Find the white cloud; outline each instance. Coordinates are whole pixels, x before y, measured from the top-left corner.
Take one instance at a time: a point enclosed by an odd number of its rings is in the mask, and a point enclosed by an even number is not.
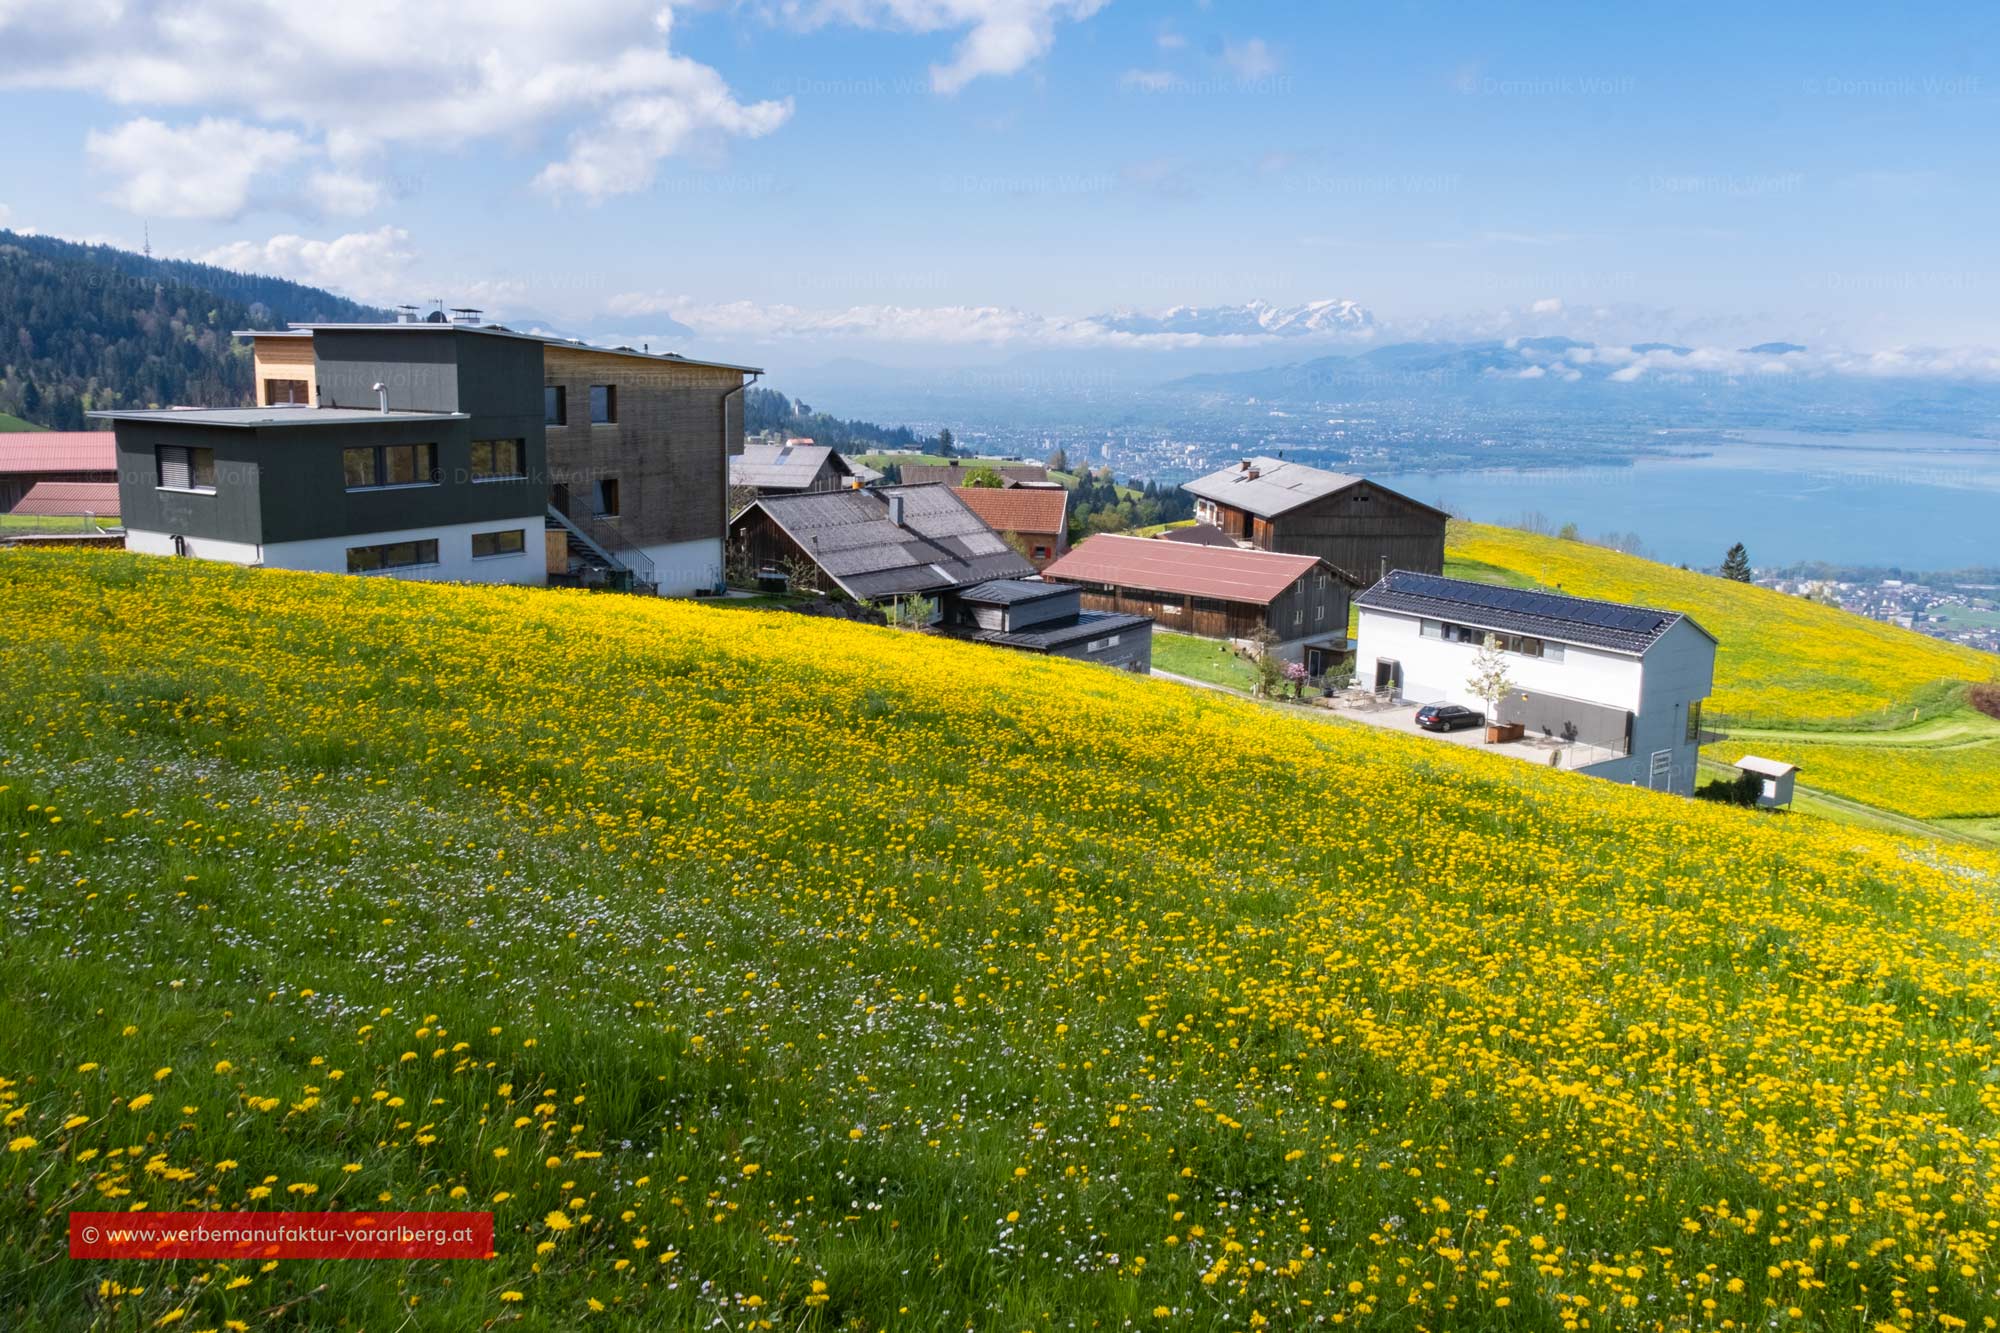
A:
[[[335,172],[295,193],[300,200],[345,211],[381,198],[354,169],[383,145],[447,146],[490,136],[531,143],[534,133],[583,121],[561,181],[595,196],[643,184],[660,155],[682,150],[704,131],[720,136],[766,133],[790,115],[790,102],[739,103],[714,69],[669,51],[673,12],[656,0],[606,0],[564,7],[537,0],[345,0],[335,9],[242,0],[0,0],[0,87],[86,91],[128,106],[221,110],[255,120],[333,163]],[[156,173],[120,196],[192,209],[197,195]],[[227,174],[222,156],[243,156],[240,146],[203,166],[206,177]],[[589,171],[592,154],[616,164],[617,177]]]
[[[359,216],[374,211],[383,201],[386,191],[381,182],[354,172],[333,170],[313,173],[306,182],[307,195],[321,213],[338,216]]]
[[[152,118],[138,118],[109,131],[92,131],[86,136],[85,151],[94,168],[118,179],[108,197],[131,212],[160,217],[217,219],[237,216],[250,205],[253,188],[274,170],[292,163],[306,151],[303,141],[291,132],[264,129],[235,120],[206,118],[191,126],[174,128]]]
[[[1533,302],[1530,308],[1530,313],[1538,315],[1561,314],[1564,309],[1564,304],[1561,298],[1543,298]]]
[[[235,270],[277,276],[328,289],[355,299],[386,304],[407,300],[416,254],[410,249],[408,232],[386,225],[373,231],[350,233],[325,241],[292,234],[274,236],[264,242],[237,241],[196,256],[201,262]]]
[[[1241,43],[1226,43],[1223,53],[1223,60],[1238,77],[1247,82],[1253,82],[1267,78],[1276,73],[1279,67],[1276,56],[1262,38],[1253,38]]]
[[[948,62],[931,65],[930,78],[933,92],[953,94],[980,77],[1012,75],[1047,53],[1053,45],[1058,21],[1084,21],[1102,9],[1109,0],[779,0],[775,9],[794,22],[808,27],[836,21],[867,27],[884,27],[925,34],[970,29],[958,44]]]

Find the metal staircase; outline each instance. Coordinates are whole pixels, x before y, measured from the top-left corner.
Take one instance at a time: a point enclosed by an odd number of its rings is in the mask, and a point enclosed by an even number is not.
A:
[[[575,518],[551,504],[547,508],[548,523],[562,529],[566,535],[571,576],[584,583],[602,582],[634,591],[653,592],[658,584],[653,563],[644,553],[622,542],[602,525]]]

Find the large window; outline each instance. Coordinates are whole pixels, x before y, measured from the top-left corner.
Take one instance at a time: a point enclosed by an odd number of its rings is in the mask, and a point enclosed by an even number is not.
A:
[[[592,424],[602,424],[615,423],[617,419],[617,387],[613,385],[593,385],[589,386],[591,419]]]
[[[1697,743],[1701,738],[1703,701],[1698,700],[1691,703],[1688,710],[1685,737],[1686,743]]]
[[[615,478],[605,478],[596,483],[596,517],[617,517],[620,512],[619,481]]]
[[[157,485],[161,489],[209,493],[215,492],[215,457],[213,448],[164,445],[156,446]]]
[[[502,479],[516,479],[525,476],[524,455],[524,441],[519,439],[473,440],[471,447],[471,478],[475,481]]]
[[[348,548],[346,553],[348,573],[367,573],[433,565],[439,562],[437,539],[428,539],[378,545]]]
[[[562,386],[545,386],[545,425],[563,426],[567,424],[566,388]]]
[[[1484,647],[1490,639],[1500,651],[1558,662],[1564,659],[1564,646],[1531,636],[1498,633],[1474,627],[1424,618],[1420,627],[1421,637]]]
[[[305,405],[309,403],[308,382],[304,380],[267,378],[264,382],[265,405]]]
[[[472,538],[472,553],[475,558],[483,558],[523,554],[525,550],[525,532],[519,528],[493,532],[475,533]]]
[[[436,445],[418,444],[366,446],[344,449],[343,460],[346,489],[351,490],[436,483],[438,479],[436,463]]]

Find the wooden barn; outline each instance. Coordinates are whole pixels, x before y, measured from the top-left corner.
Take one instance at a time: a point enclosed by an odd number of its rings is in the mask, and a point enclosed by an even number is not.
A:
[[[1442,574],[1447,514],[1363,478],[1267,457],[1254,457],[1182,485],[1196,497],[1196,519],[1263,550],[1315,556],[1359,580],[1372,581],[1392,569]]]
[[[1315,677],[1346,652],[1351,580],[1317,557],[1106,534],[1091,537],[1042,571],[1045,579],[1080,585],[1086,609],[1151,617],[1159,629],[1219,639],[1248,639],[1266,627],[1279,637],[1281,655],[1302,662]]]

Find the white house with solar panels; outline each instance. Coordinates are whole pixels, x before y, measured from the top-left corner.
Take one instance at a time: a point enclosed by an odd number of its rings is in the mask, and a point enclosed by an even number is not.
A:
[[[1703,702],[1712,690],[1717,640],[1683,613],[1395,570],[1358,597],[1357,679],[1412,703],[1450,703],[1486,710],[1470,686],[1479,649],[1489,642],[1499,648],[1512,688],[1489,721],[1523,725],[1526,734],[1571,747],[1586,760],[1575,771],[1688,796],[1695,786]]]

